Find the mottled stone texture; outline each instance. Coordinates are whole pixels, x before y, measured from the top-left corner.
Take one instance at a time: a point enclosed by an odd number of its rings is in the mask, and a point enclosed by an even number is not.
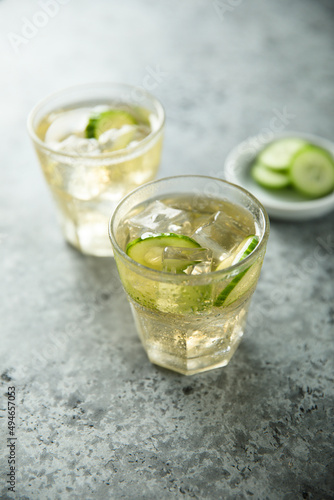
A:
[[[322,0],[213,2],[204,0],[162,1],[150,0],[57,2],[52,16],[14,51],[7,34],[21,35],[26,19],[36,21],[42,2],[0,0],[1,52],[1,184],[0,250],[1,254],[0,432],[0,499],[189,499],[333,499],[333,286],[334,274],[333,215],[305,223],[272,222],[272,230],[263,272],[252,305],[247,334],[229,367],[187,378],[150,365],[141,346],[112,259],[99,259],[82,256],[64,243],[55,219],[55,212],[24,127],[27,114],[34,103],[49,92],[80,82],[114,80],[148,86],[165,103],[167,118],[165,146],[160,176],[179,173],[203,173],[221,176],[224,159],[230,148],[247,137],[269,127],[276,110],[290,113],[284,127],[334,138],[333,105],[333,2]],[[5,393],[9,384],[17,387],[17,495],[6,492],[5,475],[7,470]]]

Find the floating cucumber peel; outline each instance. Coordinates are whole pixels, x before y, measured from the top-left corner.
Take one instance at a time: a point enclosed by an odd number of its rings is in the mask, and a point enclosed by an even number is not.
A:
[[[103,133],[111,129],[119,129],[126,125],[137,125],[137,121],[131,114],[126,111],[118,109],[111,109],[100,113],[96,113],[91,116],[87,125],[86,130],[86,137],[98,139]]]
[[[311,145],[308,145],[295,155],[290,168],[290,175],[292,183],[296,190],[305,195],[312,198],[316,198],[324,196],[329,193],[334,189],[334,162],[329,152],[319,147]]]
[[[160,233],[162,234],[152,235],[146,237],[142,237],[134,240],[127,245],[126,250],[127,255],[140,264],[141,264],[152,269],[162,271],[163,267],[163,248],[170,247],[201,248],[199,244],[191,238],[186,236],[172,233]],[[180,266],[184,265],[184,263],[180,262]]]
[[[282,171],[276,170],[271,169],[260,163],[256,163],[252,166],[251,173],[252,177],[256,182],[264,187],[271,189],[280,189],[288,186],[291,182],[288,174]]]
[[[259,269],[258,268],[259,264],[255,263],[232,279],[232,280],[220,293],[214,302],[214,306],[219,307],[223,305],[227,306],[231,304],[253,286],[254,282],[257,278]],[[216,270],[218,271],[239,263],[247,257],[256,247],[259,241],[258,237],[254,235],[251,235],[244,239],[231,256],[220,263]]]
[[[274,170],[284,170],[289,168],[292,159],[295,154],[303,147],[307,144],[304,140],[297,138],[282,138],[284,139],[279,139],[269,144],[258,156],[258,162]]]

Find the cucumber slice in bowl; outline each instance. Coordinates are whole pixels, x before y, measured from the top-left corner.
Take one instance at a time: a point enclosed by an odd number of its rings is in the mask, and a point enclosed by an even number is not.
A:
[[[119,129],[126,125],[137,125],[138,123],[136,119],[132,115],[126,111],[118,109],[111,109],[106,111],[92,115],[90,118],[86,128],[86,138],[93,138],[98,139],[102,134],[111,129]]]
[[[234,277],[230,282],[219,294],[214,302],[214,307],[219,307],[223,306],[226,307],[230,305],[243,295],[256,284],[261,269],[262,261],[255,263]],[[254,235],[251,235],[244,239],[231,256],[221,262],[216,270],[218,271],[239,263],[252,253],[259,241],[258,237]]]
[[[276,170],[271,169],[260,163],[255,163],[252,167],[251,172],[251,176],[257,183],[266,188],[273,189],[280,189],[286,187],[290,185],[291,181],[287,173],[282,171]]]
[[[312,145],[308,145],[295,155],[290,167],[290,176],[294,188],[302,194],[311,198],[319,198],[328,194],[334,190],[334,161],[329,152],[317,146]]]
[[[334,210],[334,190],[331,192],[328,188],[328,194],[318,198],[314,198],[304,194],[293,185],[290,173],[290,167],[294,161],[295,157],[307,146],[317,146],[328,152],[332,159],[334,159],[334,141],[318,136],[298,131],[289,131],[280,133],[269,143],[263,144],[263,134],[249,138],[232,149],[226,159],[224,167],[226,179],[231,182],[242,186],[254,194],[262,203],[271,217],[277,219],[284,220],[301,221],[312,220],[328,214]],[[255,181],[251,174],[252,165],[259,162],[258,157],[265,148],[277,141],[289,138],[295,138],[303,141],[304,145],[291,159],[290,163],[285,170],[275,170],[279,173],[288,174],[290,181],[290,185],[281,189],[272,189],[267,188]]]
[[[258,156],[258,162],[272,169],[277,170],[286,170],[290,165],[293,156],[307,144],[305,141],[299,138],[294,138],[284,138],[276,140],[268,145]]]

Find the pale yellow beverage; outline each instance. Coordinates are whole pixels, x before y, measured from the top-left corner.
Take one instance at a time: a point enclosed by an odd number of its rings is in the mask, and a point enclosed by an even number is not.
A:
[[[111,221],[110,234],[121,279],[128,296],[141,340],[150,360],[154,363],[188,375],[223,366],[229,362],[244,333],[250,301],[259,277],[264,256],[269,229],[268,220],[263,208],[251,195],[237,187],[220,180],[197,176],[182,176],[154,182],[141,188],[124,199]],[[211,181],[218,185],[213,195],[205,195],[205,188]]]
[[[113,255],[108,238],[108,221],[110,213],[125,194],[155,177],[160,163],[164,117],[164,112],[159,102],[148,94],[135,92],[133,88],[123,85],[102,84],[91,86],[82,86],[59,93],[41,102],[32,112],[29,119],[29,128],[44,174],[57,206],[60,223],[66,240],[82,252],[99,256]]]

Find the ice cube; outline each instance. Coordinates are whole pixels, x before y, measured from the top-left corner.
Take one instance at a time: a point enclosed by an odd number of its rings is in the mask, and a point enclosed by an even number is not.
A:
[[[103,152],[110,152],[115,151],[126,148],[130,144],[134,137],[136,132],[136,127],[132,125],[125,125],[119,129],[110,129],[105,132],[99,137],[98,142]]]
[[[47,144],[63,142],[69,135],[75,134],[77,136],[84,137],[84,132],[88,122],[90,113],[90,108],[81,108],[79,109],[63,112],[61,114],[51,115],[52,122],[47,131],[45,137],[45,141]]]
[[[164,248],[162,257],[163,271],[172,273],[174,274],[182,272],[189,275],[196,275],[209,272],[211,271],[212,261],[212,251],[204,248],[169,247]]]
[[[187,234],[187,230],[191,225],[188,219],[188,215],[186,211],[181,210],[170,207],[158,200],[156,200],[147,206],[143,211],[126,221],[129,230],[130,240],[140,236],[145,232],[162,233],[168,233],[172,232],[177,233]]]
[[[55,149],[59,151],[76,155],[81,156],[99,155],[101,152],[98,146],[98,142],[94,139],[90,139],[79,137],[75,135],[70,135],[64,140],[58,143],[54,144]]]
[[[207,223],[199,227],[192,236],[202,247],[209,248],[212,250],[214,260],[218,263],[230,255],[231,251],[249,234],[248,228],[244,227],[239,223],[233,217],[222,211],[218,211],[209,219]]]
[[[66,169],[67,172],[70,172],[66,190],[69,194],[75,198],[82,200],[91,200],[101,195],[102,192],[106,189],[109,184],[109,178],[107,169],[101,168],[96,169],[79,165],[72,169]]]

